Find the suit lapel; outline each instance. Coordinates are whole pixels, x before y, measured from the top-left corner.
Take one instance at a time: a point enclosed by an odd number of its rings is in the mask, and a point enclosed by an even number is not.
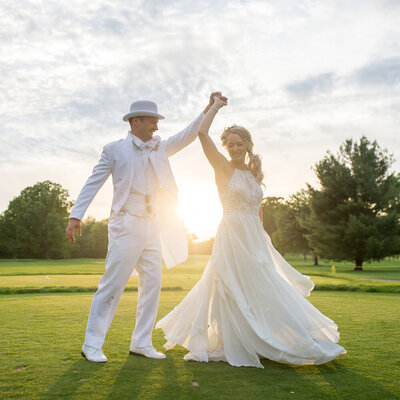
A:
[[[133,175],[133,169],[134,165],[133,160],[133,150],[132,146],[133,146],[132,140],[129,131],[128,134],[126,138],[121,142],[122,146],[121,151],[123,155],[127,162],[127,171],[129,174],[129,187],[133,186],[132,185]]]
[[[153,150],[149,156],[150,161],[159,180],[161,186],[169,192],[174,195],[177,193],[177,189],[175,181],[173,177],[171,168],[167,157],[165,152],[157,150]]]

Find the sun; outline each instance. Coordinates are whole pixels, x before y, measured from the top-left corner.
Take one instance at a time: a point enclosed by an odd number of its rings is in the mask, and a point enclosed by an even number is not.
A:
[[[205,240],[211,237],[214,237],[219,223],[222,217],[222,208],[215,185],[203,183],[199,183],[195,184],[181,184],[179,192],[179,200],[178,211],[180,216],[182,217],[188,232],[195,233],[199,240]]]

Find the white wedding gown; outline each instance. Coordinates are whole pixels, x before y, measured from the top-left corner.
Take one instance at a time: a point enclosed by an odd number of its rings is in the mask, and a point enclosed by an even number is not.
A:
[[[258,214],[263,192],[250,171],[236,169],[221,199],[224,213],[216,235],[212,254],[200,280],[180,303],[167,315],[156,324],[156,328],[161,328],[165,334],[167,351],[177,343],[190,351],[183,359],[207,362],[223,360],[234,366],[251,366],[263,368],[259,358],[265,358],[279,362],[298,365],[307,364],[323,364],[346,352],[342,346],[336,344],[340,338],[336,324],[316,309],[305,297],[309,295],[314,286],[313,282],[290,266],[272,245],[270,238],[264,230]]]

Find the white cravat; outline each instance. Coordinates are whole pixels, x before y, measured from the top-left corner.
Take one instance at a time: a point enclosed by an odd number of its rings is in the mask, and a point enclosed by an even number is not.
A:
[[[152,165],[149,161],[150,152],[154,150],[158,145],[160,141],[160,137],[158,136],[153,137],[150,141],[144,142],[136,136],[131,134],[133,146],[133,176],[132,185],[130,191],[132,193],[138,193],[138,194],[155,196],[159,186],[159,181]]]

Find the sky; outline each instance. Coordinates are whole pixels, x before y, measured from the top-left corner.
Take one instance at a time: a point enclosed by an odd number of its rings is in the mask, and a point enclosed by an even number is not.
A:
[[[57,182],[69,191],[71,201],[75,200],[106,143],[126,136],[129,126],[121,120],[132,102],[141,98],[157,101],[159,112],[167,117],[159,123],[159,134],[163,139],[181,130],[203,110],[212,91],[220,91],[229,98],[229,105],[219,112],[209,133],[223,153],[219,137],[224,127],[234,124],[243,125],[252,133],[255,153],[262,155],[265,187],[264,195],[287,197],[309,184],[318,185],[312,168],[329,150],[336,153],[341,143],[350,138],[357,140],[364,134],[394,155],[393,171],[400,171],[400,0],[323,0],[248,0],[213,1],[191,0],[109,0],[13,1],[1,0],[0,5],[0,151],[0,213],[26,187],[45,180]],[[188,230],[203,239],[214,235],[222,214],[211,168],[196,141],[170,159],[179,190],[180,211]],[[86,214],[100,219],[109,217],[113,186],[110,179],[99,192]]]

